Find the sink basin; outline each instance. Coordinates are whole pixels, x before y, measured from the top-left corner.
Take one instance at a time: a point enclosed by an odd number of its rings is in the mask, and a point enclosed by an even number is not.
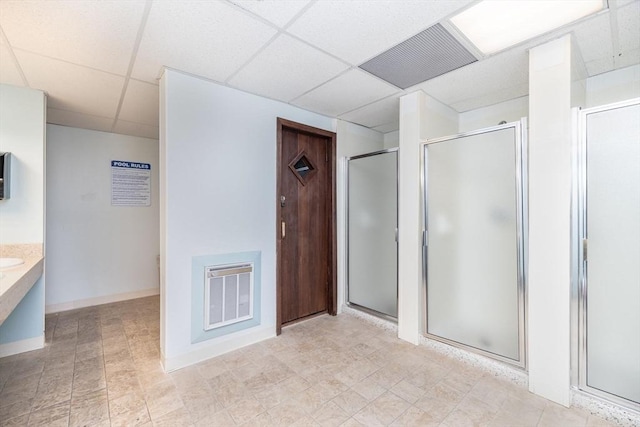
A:
[[[20,258],[0,258],[0,269],[4,269],[13,267],[18,266],[24,263],[24,260]]]

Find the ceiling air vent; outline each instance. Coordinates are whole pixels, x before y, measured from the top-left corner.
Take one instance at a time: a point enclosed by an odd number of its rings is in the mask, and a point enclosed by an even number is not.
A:
[[[470,52],[447,31],[440,24],[436,24],[364,63],[359,67],[364,70],[402,89],[412,86],[477,61],[476,57]]]

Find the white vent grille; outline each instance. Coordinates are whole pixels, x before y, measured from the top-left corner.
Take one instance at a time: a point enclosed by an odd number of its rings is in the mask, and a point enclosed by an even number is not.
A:
[[[205,267],[204,330],[209,330],[228,325],[253,318],[253,263],[248,263]]]
[[[459,42],[440,24],[436,24],[364,63],[360,68],[398,87],[404,89],[477,61],[476,57]]]

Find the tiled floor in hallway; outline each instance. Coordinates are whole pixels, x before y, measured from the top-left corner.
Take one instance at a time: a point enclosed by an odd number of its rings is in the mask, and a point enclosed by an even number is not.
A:
[[[584,411],[564,408],[533,395],[522,389],[475,368],[448,359],[424,347],[416,347],[396,339],[393,334],[349,315],[318,317],[284,329],[280,336],[169,374],[163,373],[159,361],[159,297],[151,297],[50,315],[46,319],[46,347],[42,350],[0,359],[0,425],[93,426],[236,426],[366,426],[383,425],[406,426],[607,426],[605,421]]]

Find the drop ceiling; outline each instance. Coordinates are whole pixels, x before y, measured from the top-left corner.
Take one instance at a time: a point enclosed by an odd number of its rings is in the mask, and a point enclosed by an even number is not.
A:
[[[453,30],[448,19],[474,2],[470,0],[214,0],[210,1],[144,0],[48,0],[25,1],[1,0],[0,5],[0,83],[40,89],[48,94],[47,121],[51,123],[152,138],[158,138],[158,80],[166,66],[245,91],[295,105],[318,113],[340,118],[383,132],[398,129],[398,98],[419,89],[461,112],[528,95],[528,48],[567,33],[574,35],[590,76],[640,63],[640,0],[608,0],[608,10],[491,56],[483,56]],[[413,86],[402,89],[363,70],[361,65],[438,23],[451,33],[473,53],[478,61]]]

